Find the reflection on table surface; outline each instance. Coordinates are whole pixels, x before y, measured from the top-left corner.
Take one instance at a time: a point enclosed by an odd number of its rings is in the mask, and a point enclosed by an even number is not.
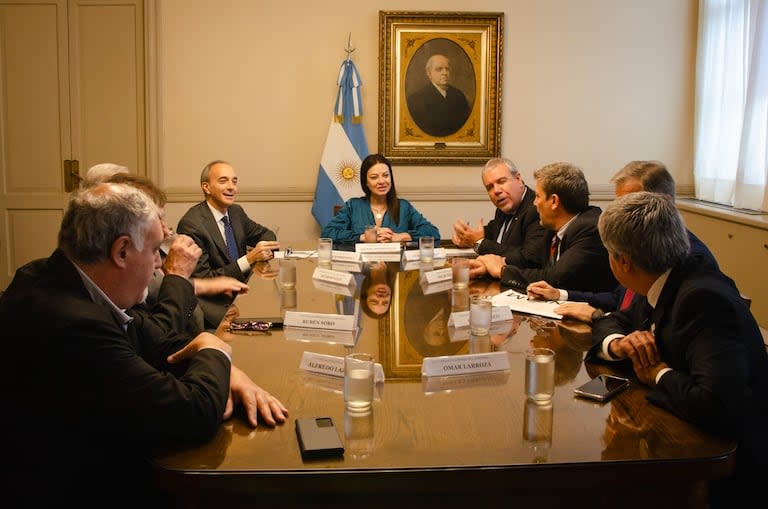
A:
[[[160,452],[153,460],[162,483],[171,491],[192,489],[204,480],[212,490],[225,488],[247,498],[249,493],[277,494],[286,489],[316,492],[344,492],[344,484],[331,482],[328,476],[355,479],[355,490],[381,494],[402,491],[499,495],[513,488],[519,493],[552,484],[584,491],[597,478],[601,481],[671,483],[687,497],[690,482],[720,477],[729,472],[734,444],[714,437],[647,403],[644,388],[636,383],[609,403],[599,404],[574,397],[573,389],[598,373],[598,368],[581,362],[590,342],[590,328],[587,324],[513,313],[511,320],[495,324],[488,336],[476,337],[447,325],[451,313],[467,310],[469,293],[495,294],[500,291],[497,281],[471,281],[468,290],[432,290],[422,277],[429,266],[401,272],[399,262],[363,263],[353,277],[352,290],[335,293],[326,286],[313,284],[314,259],[297,260],[297,287],[287,292],[276,285],[274,263],[261,265],[250,280],[250,291],[236,299],[228,318],[281,316],[288,310],[316,313],[355,314],[361,327],[352,341],[301,334],[290,329],[242,334],[228,333],[226,318],[217,333],[232,343],[235,364],[248,373],[255,382],[278,397],[290,410],[290,422],[273,429],[262,426],[252,430],[240,417],[227,422],[213,441],[196,447]],[[341,379],[306,372],[298,368],[303,352],[341,356],[354,351],[370,352],[384,367],[386,382],[377,387],[372,413],[364,417],[345,414]],[[347,449],[343,459],[302,462],[293,425],[296,418],[331,416]],[[508,352],[510,371],[431,378],[420,377],[423,356],[494,352]],[[545,346],[556,351],[556,389],[551,405],[536,406],[525,401],[523,351],[531,346]],[[450,259],[439,263],[437,269],[450,266]]]

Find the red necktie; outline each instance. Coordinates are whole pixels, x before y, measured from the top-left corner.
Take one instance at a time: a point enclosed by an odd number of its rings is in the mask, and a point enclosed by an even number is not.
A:
[[[552,242],[550,246],[550,254],[549,252],[550,260],[550,265],[554,265],[556,261],[558,247],[560,239],[557,235],[555,235],[552,240]]]
[[[627,288],[624,295],[622,302],[619,309],[623,310],[629,307],[632,302],[633,299],[635,294],[632,290]]]

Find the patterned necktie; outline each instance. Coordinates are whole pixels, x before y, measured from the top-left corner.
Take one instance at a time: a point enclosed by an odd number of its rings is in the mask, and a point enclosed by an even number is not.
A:
[[[222,221],[224,226],[225,238],[227,247],[228,255],[231,261],[236,261],[239,257],[238,250],[232,227],[230,223],[227,215],[222,217]]]
[[[560,239],[556,234],[552,240],[550,247],[549,259],[550,265],[554,265],[556,261]]]

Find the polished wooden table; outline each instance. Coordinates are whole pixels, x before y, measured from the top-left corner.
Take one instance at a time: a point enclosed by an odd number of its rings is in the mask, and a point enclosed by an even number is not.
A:
[[[473,337],[445,325],[450,309],[462,309],[468,295],[448,289],[433,293],[418,282],[419,270],[399,271],[400,263],[390,262],[392,301],[388,312],[381,319],[361,313],[360,334],[353,346],[303,340],[292,331],[246,334],[219,333],[233,344],[235,364],[289,407],[290,421],[273,429],[262,425],[253,430],[238,416],[223,425],[217,437],[209,443],[180,450],[159,451],[152,459],[157,483],[182,507],[252,507],[256,504],[308,506],[374,506],[412,507],[428,505],[481,507],[501,503],[518,507],[605,506],[616,501],[623,507],[703,507],[707,481],[725,476],[731,471],[735,444],[708,434],[645,401],[646,390],[637,383],[605,405],[574,397],[573,390],[603,368],[583,364],[583,355],[590,343],[588,325],[518,314],[485,337]],[[296,293],[281,291],[275,282],[276,260],[253,275],[248,294],[237,298],[232,309],[244,318],[282,315],[286,308],[307,312],[338,313],[359,307],[358,291],[350,297],[317,287],[312,278],[316,260],[298,259]],[[299,368],[304,351],[340,356],[352,351],[371,352],[383,366],[387,382],[378,385],[371,414],[361,417],[345,413],[341,379],[310,373]],[[422,379],[420,353],[426,349],[431,355],[494,351],[508,351],[511,370],[502,372]],[[332,416],[347,451],[343,459],[302,461],[295,433],[295,418]],[[525,401],[523,352],[531,344],[556,350],[556,389],[551,407],[539,407]],[[469,293],[499,293],[498,282],[472,281]],[[418,333],[405,319],[431,324],[432,332]]]

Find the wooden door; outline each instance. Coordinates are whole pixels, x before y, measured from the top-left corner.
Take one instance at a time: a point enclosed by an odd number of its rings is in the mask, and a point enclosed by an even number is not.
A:
[[[122,164],[141,174],[146,174],[144,18],[144,1],[137,0],[0,0],[0,289],[5,288],[18,267],[33,259],[48,256],[56,246],[59,224],[71,190],[77,186],[77,171],[84,172],[93,164],[108,162]]]

